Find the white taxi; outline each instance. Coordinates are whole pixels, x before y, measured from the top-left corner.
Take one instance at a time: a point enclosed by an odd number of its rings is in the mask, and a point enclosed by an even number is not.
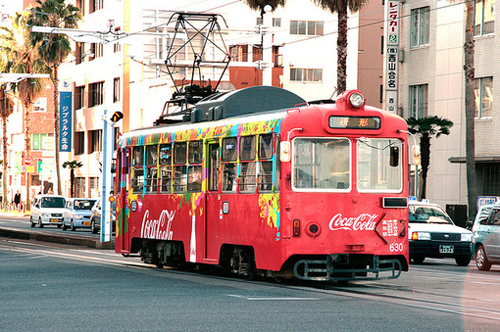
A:
[[[454,258],[458,266],[466,266],[470,263],[472,256],[472,232],[464,228],[456,226],[451,219],[439,205],[426,202],[409,201],[409,242],[410,258],[413,262],[418,264],[423,262],[426,257],[433,258]]]

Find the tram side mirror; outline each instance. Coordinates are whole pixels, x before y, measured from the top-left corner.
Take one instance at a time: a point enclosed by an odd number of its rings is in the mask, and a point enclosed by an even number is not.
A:
[[[412,148],[413,160],[415,165],[420,165],[421,162],[420,157],[421,153],[420,146],[418,145],[414,145]]]
[[[291,158],[290,153],[290,142],[286,141],[282,141],[281,143],[280,141],[280,161],[283,162],[290,162]]]
[[[390,148],[390,159],[389,163],[391,167],[395,167],[399,166],[399,147],[395,146],[391,147]]]

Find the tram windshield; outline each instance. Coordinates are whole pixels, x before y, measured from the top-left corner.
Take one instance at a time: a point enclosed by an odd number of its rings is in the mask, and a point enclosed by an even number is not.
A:
[[[346,138],[301,138],[294,140],[294,168],[293,185],[296,190],[317,190],[346,192],[350,190],[351,184],[351,147],[350,140]]]
[[[403,170],[402,155],[402,142],[397,139],[390,139],[360,138],[357,145],[358,175],[358,190],[361,192],[400,192],[402,189]]]

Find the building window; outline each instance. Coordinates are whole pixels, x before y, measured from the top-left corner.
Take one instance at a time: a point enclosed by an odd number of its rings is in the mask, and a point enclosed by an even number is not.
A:
[[[272,18],[272,27],[281,27],[281,18]],[[262,18],[260,17],[257,18],[257,24],[255,25],[263,25]]]
[[[98,198],[99,196],[98,179],[100,178],[96,177],[89,177],[89,197],[92,198]]]
[[[290,35],[324,35],[324,21],[304,21],[290,20]]]
[[[50,134],[31,134],[31,149],[35,151],[52,151],[54,148],[54,136],[51,132]]]
[[[103,57],[104,50],[103,48],[103,44],[97,43],[91,43],[90,51],[92,55],[90,57],[89,61],[91,61],[97,58]]]
[[[47,98],[45,97],[41,97],[37,99],[33,105],[33,112],[46,112],[47,108]]]
[[[231,61],[240,62],[248,62],[248,45],[234,45],[230,47]]]
[[[92,107],[100,105],[102,105],[104,101],[104,82],[99,82],[95,83],[89,84],[89,96],[88,101],[89,103],[88,107]]]
[[[475,0],[474,15],[474,35],[479,36],[494,33],[495,10],[495,0]]]
[[[85,43],[76,43],[75,56],[75,64],[77,65],[83,62],[85,51]]]
[[[431,8],[427,7],[420,8],[411,10],[411,26],[410,47],[417,47],[429,44],[429,26],[430,18],[429,20],[430,13],[430,9]]]
[[[427,83],[422,85],[415,85],[409,87],[409,117],[421,118],[427,116],[428,108],[428,87]]]
[[[84,177],[75,177],[74,186],[75,184],[75,189],[74,193],[76,196],[74,197],[86,197],[86,178]]]
[[[290,81],[314,82],[321,82],[322,80],[322,69],[317,69],[295,68],[290,68]]]
[[[85,132],[75,132],[74,135],[74,151],[75,155],[80,155],[84,154],[84,144]]]
[[[493,86],[493,77],[486,77],[482,78],[476,78],[474,82],[475,82],[475,118],[492,118],[492,114],[493,92],[492,94]]]
[[[95,12],[95,11],[103,9],[103,4],[104,0],[90,0],[89,7],[89,14]]]
[[[77,86],[79,87],[75,87],[74,100],[75,106],[74,104],[74,109],[76,110],[84,108],[85,94],[85,86]]]
[[[120,101],[120,78],[114,78],[113,89],[113,101],[114,103]]]
[[[102,143],[102,130],[89,130],[88,133],[88,154],[90,154],[96,151],[101,151]]]

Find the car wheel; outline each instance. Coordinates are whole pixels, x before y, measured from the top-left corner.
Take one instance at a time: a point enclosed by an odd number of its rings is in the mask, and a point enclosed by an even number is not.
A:
[[[455,260],[458,266],[468,266],[471,260],[471,256],[467,255],[468,256],[461,256],[455,257]]]
[[[30,225],[31,227],[35,227],[35,222],[34,224],[33,219],[34,218],[30,217]]]
[[[476,253],[475,258],[476,265],[479,270],[486,271],[490,270],[491,266],[491,264],[487,258],[485,251],[483,246],[481,245],[478,249]]]
[[[412,259],[414,263],[418,264],[422,264],[424,262],[425,258],[425,256],[417,255],[416,256],[412,256]]]
[[[39,217],[37,226],[39,227],[37,228],[43,228],[43,226],[42,222],[41,217]]]
[[[95,219],[92,219],[91,222],[91,230],[92,234],[97,234],[97,230],[95,224]]]
[[[74,221],[72,220],[71,219],[70,224],[71,230],[74,231],[76,230],[76,227],[74,225]]]
[[[63,231],[67,230],[67,227],[64,220],[63,221],[62,229]]]
[[[61,225],[57,225],[58,228],[61,228],[63,226]]]

